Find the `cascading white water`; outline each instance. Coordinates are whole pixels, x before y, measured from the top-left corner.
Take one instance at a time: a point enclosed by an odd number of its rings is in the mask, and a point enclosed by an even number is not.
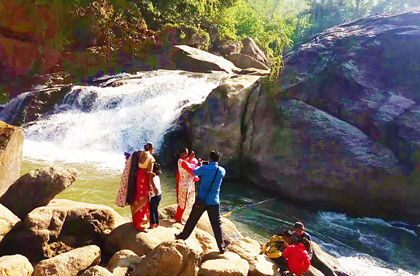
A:
[[[139,73],[128,78],[118,80],[118,87],[75,86],[66,96],[63,105],[59,107],[63,111],[46,119],[40,120],[25,129],[24,156],[29,159],[35,159],[73,163],[94,163],[99,166],[111,168],[121,168],[121,157],[123,152],[141,149],[143,144],[148,141],[156,143],[158,147],[165,132],[185,107],[203,102],[208,94],[219,84],[225,74],[193,74],[180,71],[157,71],[145,73]]]

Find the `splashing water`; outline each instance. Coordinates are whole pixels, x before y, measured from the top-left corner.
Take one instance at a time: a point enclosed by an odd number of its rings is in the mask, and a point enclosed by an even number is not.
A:
[[[158,147],[165,132],[185,107],[203,102],[212,89],[218,86],[225,74],[193,74],[180,71],[154,71],[156,72],[141,73],[122,80],[108,81],[109,87],[81,86],[76,86],[66,95],[63,106],[58,107],[64,111],[39,121],[25,129],[24,156],[30,159],[61,161],[68,163],[95,163],[99,166],[121,169],[121,154],[125,151],[133,151],[141,148],[145,142],[150,141],[156,143]]]

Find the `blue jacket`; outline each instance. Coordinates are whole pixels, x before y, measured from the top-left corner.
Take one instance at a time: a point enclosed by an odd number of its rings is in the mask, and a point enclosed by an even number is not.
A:
[[[208,165],[197,167],[193,170],[193,174],[200,177],[200,183],[198,195],[198,198],[203,199],[206,205],[216,205],[220,204],[220,188],[223,179],[227,173],[223,167],[219,166],[217,162],[210,162]],[[218,166],[219,170],[215,178],[215,180],[210,191],[209,190],[211,185]]]

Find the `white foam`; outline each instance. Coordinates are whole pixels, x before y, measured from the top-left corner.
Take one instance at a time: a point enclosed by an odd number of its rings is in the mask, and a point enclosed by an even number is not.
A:
[[[359,257],[342,257],[338,259],[339,262],[349,276],[412,276],[415,275],[410,273],[401,269],[394,269],[388,268],[373,259],[369,257],[357,256]],[[420,274],[416,274],[419,276]]]

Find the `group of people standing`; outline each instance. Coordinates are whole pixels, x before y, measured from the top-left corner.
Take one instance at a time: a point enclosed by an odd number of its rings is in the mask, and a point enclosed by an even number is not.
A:
[[[223,234],[221,229],[220,206],[220,187],[225,176],[226,172],[224,168],[218,165],[220,154],[216,151],[211,151],[209,156],[210,160],[206,162],[195,158],[194,152],[189,153],[187,148],[181,150],[178,162],[178,169],[176,179],[177,209],[175,220],[184,225],[183,231],[175,236],[176,239],[187,239],[191,234],[202,214],[207,210],[220,252],[223,253],[227,246],[227,242],[223,240]],[[116,205],[122,207],[130,205],[134,225],[138,231],[146,232],[151,228],[159,227],[158,206],[161,200],[161,189],[159,176],[162,172],[159,165],[155,160],[153,154],[155,147],[153,143],[149,142],[144,147],[144,151],[136,151],[131,154],[126,153],[126,164],[122,175],[121,182],[116,201]],[[182,218],[186,210],[191,212],[185,224]],[[199,189],[197,197],[195,195],[195,182],[200,181]]]

